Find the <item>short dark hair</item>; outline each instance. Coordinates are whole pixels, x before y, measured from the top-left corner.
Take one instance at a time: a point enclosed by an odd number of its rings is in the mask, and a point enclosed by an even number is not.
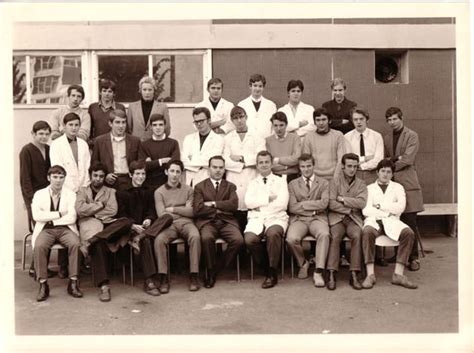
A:
[[[214,160],[220,160],[224,162],[224,166],[225,164],[225,159],[220,155],[217,155],[213,156],[209,159],[208,164],[209,168],[211,165],[211,161]]]
[[[256,160],[257,162],[259,157],[264,157],[269,156],[271,161],[273,161],[273,158],[271,153],[265,150],[261,150],[263,151],[259,151],[256,156]]]
[[[80,116],[75,113],[72,112],[68,113],[63,117],[63,122],[65,126],[68,122],[78,120],[80,124],[81,122]]]
[[[52,174],[61,174],[65,176],[67,175],[67,173],[65,169],[62,166],[58,165],[53,165],[48,169],[47,176],[49,176]]]
[[[109,122],[111,122],[112,124],[116,117],[117,118],[127,119],[127,115],[126,114],[123,110],[119,109],[115,109],[109,113]]]
[[[396,115],[400,118],[398,119],[403,119],[403,114],[400,108],[396,107],[389,107],[385,113],[385,117],[386,119],[392,116],[392,115]]]
[[[328,120],[331,120],[332,117],[331,116],[325,108],[321,107],[316,109],[315,109],[313,113],[313,120],[317,117],[324,115],[324,116],[328,117]]]
[[[158,121],[163,121],[166,126],[166,120],[164,116],[164,115],[156,113],[152,114],[151,114],[149,118],[150,124],[150,126],[153,122]]]
[[[388,158],[384,158],[386,159],[383,159],[377,164],[376,171],[377,172],[381,169],[383,168],[390,167],[392,171],[392,174],[395,170],[395,166],[393,162]]]
[[[271,122],[273,123],[275,120],[283,122],[287,125],[288,125],[288,120],[286,114],[283,112],[278,112],[278,111],[272,115],[270,119]]]
[[[171,165],[176,165],[180,167],[181,171],[184,171],[184,165],[182,161],[181,160],[173,159],[174,160],[170,160],[165,166],[165,170],[167,170],[169,169]]]
[[[82,99],[83,101],[85,97],[85,93],[83,87],[79,85],[73,84],[75,85],[70,85],[67,89],[67,96],[69,97],[72,91],[72,90],[76,90],[80,93],[82,94]]]
[[[243,114],[243,115],[247,116],[245,109],[239,106],[235,106],[231,109],[230,116],[232,120],[234,116]]]
[[[116,83],[113,81],[109,79],[101,79],[99,82],[99,92],[103,89],[111,89],[115,94],[116,90]]]
[[[223,89],[223,83],[221,79],[219,78],[211,78],[207,83],[207,89],[209,89],[211,85],[216,84],[221,84]]]
[[[367,122],[370,118],[368,111],[364,108],[360,106],[355,106],[355,107],[351,109],[350,113],[350,117],[351,121],[353,118],[353,114],[356,113],[363,115],[366,118]]]
[[[192,112],[192,116],[198,115],[202,113],[204,113],[206,115],[207,119],[211,119],[211,114],[208,108],[204,107],[195,107]]]
[[[249,79],[249,85],[252,85],[253,83],[261,81],[264,87],[265,87],[266,83],[266,80],[264,75],[260,74],[252,74]]]
[[[95,161],[91,163],[89,170],[89,173],[91,176],[93,172],[96,171],[103,171],[106,175],[108,174],[108,170],[106,165],[105,164],[98,161]]]
[[[33,124],[32,131],[34,133],[38,132],[40,130],[49,130],[50,134],[52,130],[50,126],[46,121],[41,120],[39,121],[38,121]]]
[[[306,161],[311,160],[314,166],[315,164],[315,160],[313,156],[311,154],[307,153],[303,153],[298,159],[298,164],[301,161]]]
[[[347,159],[354,160],[358,162],[360,161],[359,156],[357,154],[353,153],[347,153],[342,156],[342,163],[344,166]]]
[[[132,176],[133,175],[135,171],[141,169],[145,169],[146,171],[146,164],[145,160],[138,160],[131,162],[129,166],[129,172]]]
[[[302,92],[303,90],[304,92],[304,85],[302,81],[300,80],[290,80],[288,83],[287,88],[287,92],[294,88],[300,88]]]

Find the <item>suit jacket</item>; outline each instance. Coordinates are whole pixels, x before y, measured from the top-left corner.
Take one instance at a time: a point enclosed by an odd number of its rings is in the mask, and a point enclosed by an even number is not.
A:
[[[404,211],[406,202],[405,191],[402,185],[398,183],[390,181],[384,194],[377,182],[376,182],[368,186],[368,196],[367,203],[362,212],[366,218],[364,222],[364,227],[369,225],[378,230],[380,230],[377,220],[382,221],[385,230],[385,234],[390,238],[397,241],[402,230],[408,226],[398,219],[403,211]],[[381,205],[379,209],[375,207],[377,204]]]
[[[238,209],[238,197],[236,191],[236,186],[232,183],[222,179],[219,186],[218,192],[216,194],[215,186],[209,177],[196,185],[194,189],[193,208],[196,226],[200,229],[206,224],[215,219],[220,220],[233,225],[239,228],[238,222],[232,213]],[[216,207],[205,206],[203,203],[207,201],[215,201]]]
[[[33,220],[36,221],[32,236],[32,247],[34,248],[36,239],[45,226],[47,222],[51,221],[54,226],[67,226],[75,233],[79,235],[76,225],[77,214],[75,209],[76,193],[67,188],[63,187],[61,192],[58,211],[51,211],[51,203],[50,188],[49,186],[38,191],[34,195],[32,205],[32,210]],[[60,213],[65,213],[61,218]]]
[[[89,183],[89,175],[88,170],[90,166],[90,154],[88,144],[82,138],[77,138],[78,156],[78,162],[76,162],[66,135],[64,134],[52,142],[50,148],[50,157],[51,165],[60,165],[66,170],[67,174],[65,180],[64,186],[77,193],[80,187],[86,187]]]
[[[303,176],[302,176],[290,182],[289,187],[289,202],[290,224],[297,221],[310,222],[315,219],[316,219],[328,224],[327,209],[329,198],[329,182],[315,174],[309,193],[304,178]],[[316,211],[316,215],[312,216],[314,211]]]
[[[111,138],[111,134],[104,134],[96,138],[92,154],[92,162],[98,161],[106,165],[109,173],[114,173],[114,162],[112,144]],[[126,155],[128,166],[132,162],[139,159],[139,152],[141,148],[141,143],[139,138],[126,134],[125,138],[126,144]]]
[[[419,146],[419,140],[416,132],[406,127],[404,127],[399,138],[395,151],[393,149],[393,133],[391,132],[384,136],[384,141],[385,157],[396,157],[400,156],[401,158],[396,160],[395,165],[395,172],[393,178],[393,180],[399,183],[405,188],[407,201],[406,207],[404,212],[420,212],[424,210],[422,192],[416,170],[415,161]]]
[[[141,100],[137,101],[129,104],[127,118],[128,128],[131,135],[138,137],[142,142],[152,137],[152,133],[150,119],[145,126],[145,123],[141,104]],[[160,114],[164,116],[166,120],[166,125],[165,132],[168,137],[170,134],[171,128],[169,114],[168,110],[167,105],[163,103],[159,103],[155,100],[154,100],[150,116],[153,114]]]

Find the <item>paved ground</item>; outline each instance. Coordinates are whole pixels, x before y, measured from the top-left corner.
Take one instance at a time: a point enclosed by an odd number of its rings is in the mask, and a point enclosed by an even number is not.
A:
[[[355,291],[348,285],[348,270],[343,270],[338,277],[338,287],[335,292],[315,288],[310,278],[306,280],[291,279],[288,267],[285,278],[273,289],[266,290],[260,289],[261,277],[257,275],[254,281],[250,280],[247,266],[242,267],[242,281],[238,284],[233,270],[224,273],[213,289],[203,289],[194,293],[187,291],[187,278],[185,274],[173,274],[171,293],[157,297],[146,295],[141,289],[142,282],[139,277],[134,287],[122,284],[119,275],[112,279],[112,301],[107,303],[98,302],[96,289],[92,287],[90,276],[84,278],[80,284],[86,297],[76,300],[66,294],[66,281],[55,278],[50,280],[51,296],[46,302],[36,303],[37,284],[21,270],[19,260],[15,263],[15,293],[16,335],[91,335],[230,334],[389,333],[456,333],[458,329],[457,240],[437,233],[424,238],[424,248],[432,251],[422,262],[422,270],[407,273],[419,286],[419,290],[410,290],[391,285],[390,281],[393,264],[386,268],[376,267],[377,283],[373,290]],[[17,243],[16,250],[19,259],[19,247]]]

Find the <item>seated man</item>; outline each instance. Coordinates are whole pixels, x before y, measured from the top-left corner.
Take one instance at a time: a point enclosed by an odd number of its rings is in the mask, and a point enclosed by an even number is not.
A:
[[[250,182],[245,195],[245,202],[248,208],[248,223],[245,229],[244,235],[245,243],[257,265],[263,267],[265,274],[265,279],[261,287],[265,289],[274,287],[278,282],[278,267],[280,259],[282,242],[283,237],[288,224],[288,216],[286,212],[289,198],[287,184],[284,179],[273,174],[271,169],[273,157],[268,151],[260,151],[257,155],[256,159],[257,177]],[[266,252],[262,241],[266,237]]]
[[[126,218],[114,219],[118,209],[115,194],[115,190],[104,185],[107,170],[106,166],[96,161],[89,170],[91,182],[89,186],[81,188],[77,195],[75,208],[79,219],[78,222],[82,245],[80,249],[85,258],[90,253],[93,276],[96,286],[100,288],[99,297],[100,301],[106,302],[111,300],[108,273],[108,258],[107,253],[116,251],[127,244],[130,234],[130,230],[132,222]]]
[[[361,238],[363,223],[363,219],[361,210],[365,207],[367,200],[367,187],[364,181],[356,177],[359,161],[358,155],[351,153],[347,153],[342,158],[342,172],[332,180],[329,185],[329,212],[328,217],[331,234],[331,241],[329,250],[327,268],[329,271],[329,279],[326,287],[330,290],[336,289],[336,273],[339,269],[340,249],[340,243],[346,233],[351,240],[350,271],[351,273],[350,284],[353,288],[358,290],[363,289],[358,278],[358,273],[361,269]]]
[[[309,262],[305,259],[302,245],[301,244],[303,238],[308,235],[313,236],[317,241],[315,253],[315,271],[313,275],[313,282],[316,287],[325,287],[323,273],[326,266],[326,262],[330,241],[330,237],[327,214],[327,208],[329,200],[329,182],[315,174],[315,165],[313,157],[308,154],[302,154],[299,160],[299,168],[302,176],[292,181],[289,185],[289,192],[290,196],[289,201],[290,225],[287,234],[287,240],[288,246],[295,258],[300,269],[297,278],[304,279],[308,277]]]
[[[169,215],[164,215],[157,219],[154,206],[153,193],[147,188],[142,185],[146,178],[145,161],[135,161],[130,164],[130,174],[132,185],[129,189],[117,192],[118,210],[117,217],[128,217],[132,223],[131,227],[133,240],[130,244],[134,249],[134,254],[139,255],[145,279],[144,286],[144,292],[155,297],[161,295],[155,283],[156,269],[152,245],[153,239],[163,230],[172,224],[173,218]]]
[[[193,189],[189,186],[181,183],[181,178],[184,171],[184,167],[182,162],[178,160],[172,160],[166,166],[165,173],[167,177],[167,183],[158,188],[154,193],[156,213],[160,217],[166,214],[173,216],[173,224],[158,235],[154,242],[155,255],[158,263],[158,271],[160,278],[160,282],[159,289],[162,294],[169,292],[167,246],[173,241],[179,238],[183,239],[187,242],[189,250],[190,281],[189,288],[190,291],[196,291],[200,289],[198,277],[200,256],[201,252],[201,241],[199,232],[192,220],[193,214]]]
[[[76,225],[76,213],[75,208],[76,194],[72,191],[63,187],[66,175],[65,168],[55,165],[48,170],[47,176],[50,186],[35,192],[32,203],[32,212],[33,218],[36,222],[32,237],[32,245],[34,253],[34,260],[37,270],[37,278],[40,284],[37,301],[43,301],[47,299],[49,295],[49,287],[47,281],[48,276],[47,271],[49,252],[54,243],[58,242],[68,248],[69,283],[67,288],[68,294],[76,298],[82,297],[83,295],[79,288],[78,278],[79,272],[79,252],[80,242]]]
[[[217,276],[222,269],[227,266],[235,259],[243,244],[243,238],[239,228],[239,224],[233,213],[238,209],[238,198],[235,185],[223,179],[225,168],[225,161],[223,157],[219,155],[209,158],[209,167],[210,177],[197,184],[194,190],[193,208],[194,212],[196,225],[201,234],[202,250],[207,271],[204,286],[211,289],[215,284]],[[216,238],[222,238],[227,244],[227,249],[225,253],[225,258],[221,259],[219,263],[216,263],[216,254],[215,244]]]
[[[407,279],[404,273],[415,238],[413,230],[405,224],[399,220],[401,214],[404,210],[406,205],[406,200],[405,191],[402,185],[395,182],[391,181],[395,168],[391,160],[384,159],[380,161],[376,168],[377,176],[376,182],[368,186],[368,198],[366,207],[363,209],[363,213],[366,218],[364,223],[362,239],[363,253],[366,265],[367,272],[367,276],[362,284],[363,288],[368,289],[372,288],[376,281],[374,270],[375,243],[376,237],[384,234],[393,240],[398,241],[399,244],[395,268],[391,283],[395,285],[399,285],[409,289],[416,289],[417,285]]]

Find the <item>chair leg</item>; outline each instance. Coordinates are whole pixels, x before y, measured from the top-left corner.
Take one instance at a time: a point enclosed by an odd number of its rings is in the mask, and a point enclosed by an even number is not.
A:
[[[250,255],[250,264],[251,280],[255,279],[254,278],[254,273],[253,262],[253,258],[251,254]]]
[[[168,268],[167,270],[168,282],[170,281],[170,253],[169,244],[166,245],[167,262]]]
[[[24,237],[23,241],[22,256],[22,268],[23,272],[25,270],[26,256],[26,251],[27,241],[28,239],[31,235],[31,233],[27,233]]]
[[[236,260],[237,266],[237,282],[240,282],[241,281],[240,276],[240,256],[238,253],[237,256]]]
[[[133,288],[134,284],[134,277],[133,260],[133,251],[131,246],[130,249],[130,271],[131,285]]]
[[[281,278],[283,281],[284,277],[284,267],[285,261],[284,263],[285,253],[285,241],[284,237],[282,237],[281,254]]]
[[[422,257],[425,257],[425,254],[421,239],[421,235],[420,235],[418,227],[417,226],[415,230],[415,234],[416,240],[414,241],[417,241],[420,247],[420,252],[421,250]]]
[[[291,261],[290,259],[291,267],[291,278],[294,279],[294,260],[293,253],[292,255],[290,251]]]

